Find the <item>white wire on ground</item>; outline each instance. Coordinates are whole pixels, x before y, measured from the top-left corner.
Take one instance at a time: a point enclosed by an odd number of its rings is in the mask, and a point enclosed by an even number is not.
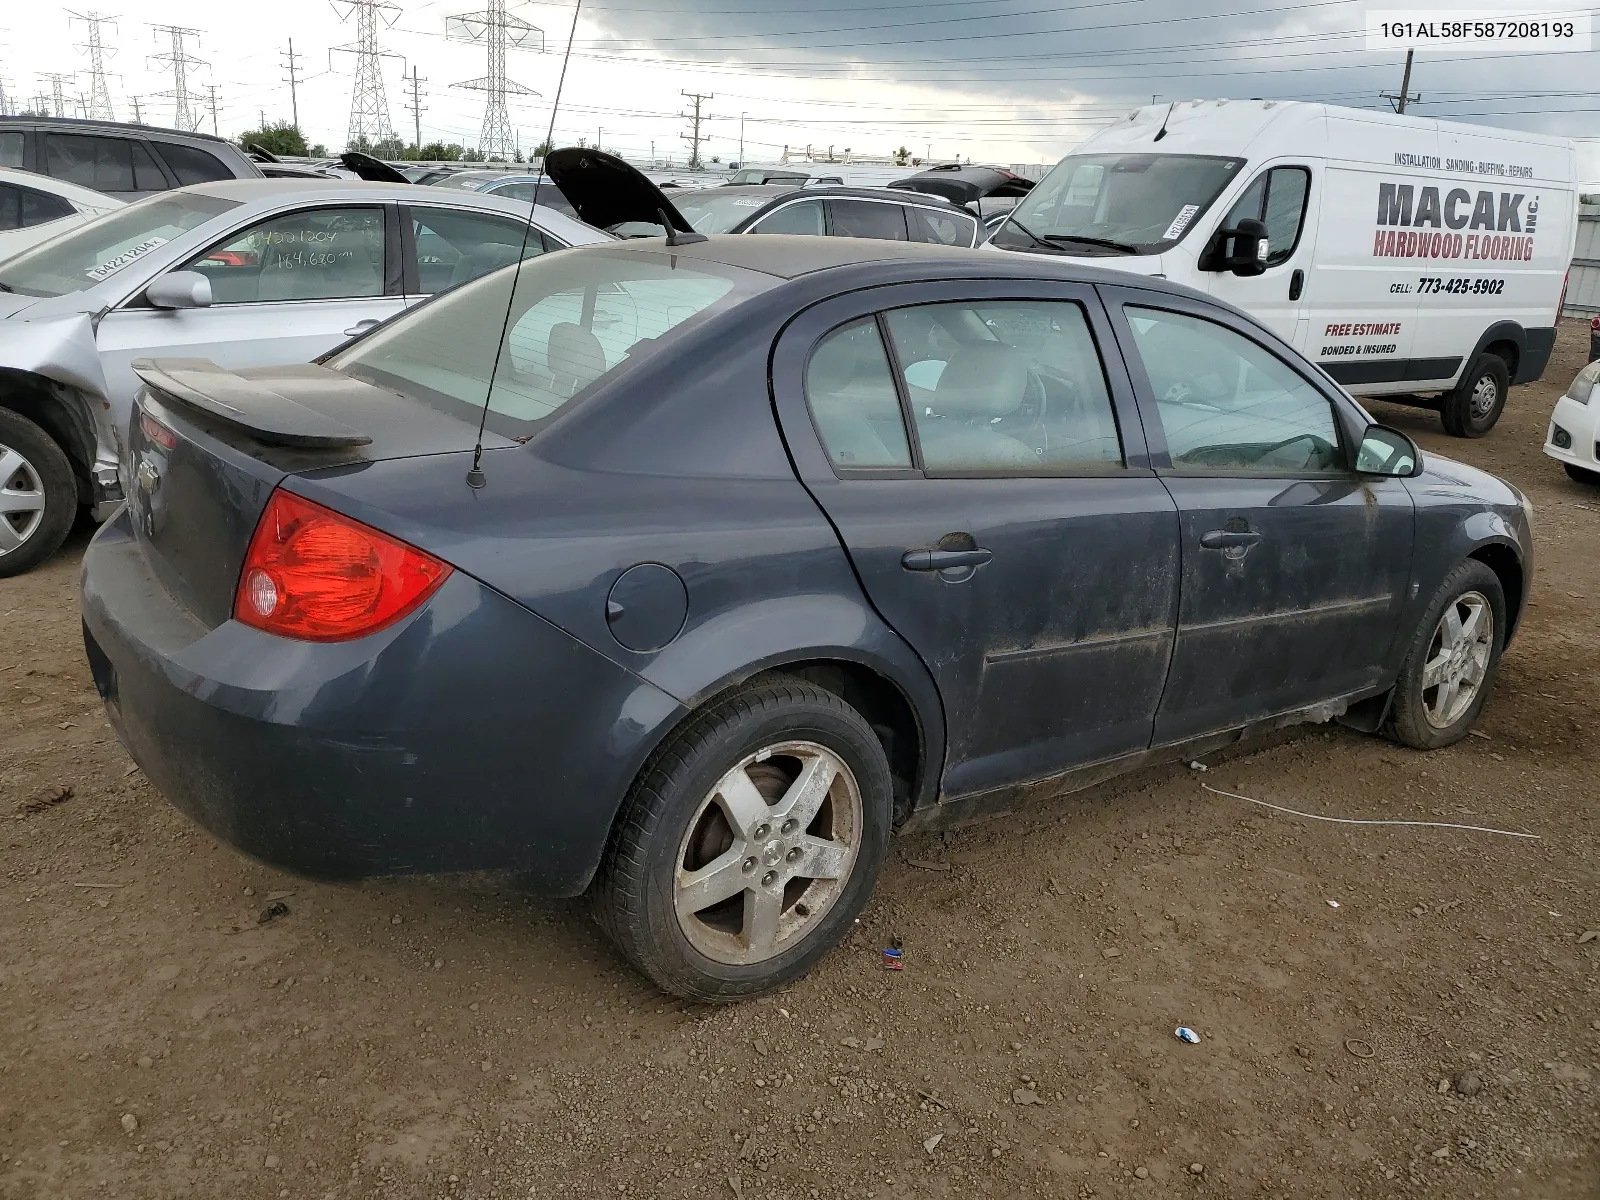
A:
[[[1355,819],[1326,816],[1303,812],[1212,787],[1201,782],[1202,790],[1244,801],[1279,812],[1303,818],[1342,824],[1362,825],[1409,826],[1460,830],[1539,840],[1542,835],[1461,824],[1440,822],[1385,819]]]

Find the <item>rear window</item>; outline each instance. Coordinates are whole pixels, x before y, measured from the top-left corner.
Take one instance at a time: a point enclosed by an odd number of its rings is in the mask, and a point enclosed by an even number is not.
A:
[[[235,178],[234,172],[227,168],[217,156],[201,149],[177,143],[164,142],[158,144],[159,152],[178,179],[180,186]]]
[[[110,213],[0,263],[0,286],[17,293],[35,296],[57,296],[86,290],[122,271],[147,254],[238,205],[233,201],[194,193],[168,193],[142,200]]]
[[[488,400],[485,426],[508,437],[526,437],[573,399],[630,362],[637,362],[697,322],[779,282],[770,276],[678,256],[579,248],[507,267],[452,290],[386,325],[328,360],[328,365],[355,377],[417,398],[441,411],[475,425]]]

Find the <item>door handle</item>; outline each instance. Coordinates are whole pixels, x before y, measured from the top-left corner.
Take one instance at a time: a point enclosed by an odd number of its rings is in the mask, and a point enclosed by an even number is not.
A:
[[[349,337],[355,337],[364,333],[381,322],[376,319],[364,319],[359,321],[353,326],[344,330],[344,336]]]
[[[991,551],[981,548],[967,550],[919,549],[907,551],[902,558],[902,565],[905,569],[915,571],[939,571],[962,568],[975,568],[991,562],[993,556]]]
[[[1259,542],[1263,536],[1258,532],[1247,530],[1240,531],[1221,529],[1209,531],[1201,536],[1200,543],[1203,548],[1217,550],[1239,547],[1249,547]]]
[[[1299,300],[1303,292],[1304,280],[1304,273],[1302,269],[1295,269],[1292,273],[1290,279],[1288,297],[1291,302]]]

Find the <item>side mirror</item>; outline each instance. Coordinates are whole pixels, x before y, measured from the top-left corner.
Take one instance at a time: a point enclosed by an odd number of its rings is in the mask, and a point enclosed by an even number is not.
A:
[[[1357,454],[1356,469],[1361,474],[1389,477],[1414,477],[1422,471],[1422,460],[1419,448],[1407,435],[1386,426],[1372,424],[1365,431]]]
[[[178,270],[159,277],[147,286],[144,295],[152,306],[164,309],[188,309],[210,307],[213,301],[211,283],[208,277],[196,271]]]
[[[1247,218],[1240,221],[1237,226],[1219,229],[1214,235],[1201,264],[1202,269],[1210,271],[1229,271],[1239,276],[1252,276],[1262,274],[1266,268],[1265,261],[1269,252],[1268,234],[1265,225],[1259,220]]]

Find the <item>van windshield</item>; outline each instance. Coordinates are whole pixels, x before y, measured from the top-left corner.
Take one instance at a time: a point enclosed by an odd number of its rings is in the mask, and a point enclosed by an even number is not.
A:
[[[1062,160],[1014,209],[1010,219],[995,234],[990,243],[1004,249],[1092,256],[1160,253],[1176,244],[1240,172],[1245,159],[1214,156],[1139,153],[1073,155]]]

